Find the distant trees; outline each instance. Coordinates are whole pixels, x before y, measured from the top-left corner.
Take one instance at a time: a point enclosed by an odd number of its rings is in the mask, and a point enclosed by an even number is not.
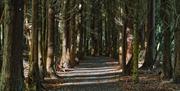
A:
[[[105,23],[104,28],[105,26],[105,33],[104,38],[105,36],[105,41],[106,55],[108,55],[110,57],[114,58],[116,54],[117,57],[117,43],[118,29],[117,31],[115,22],[116,12],[116,7],[117,3],[116,5],[116,0],[105,0],[104,4],[105,10]]]
[[[64,69],[70,68],[75,66],[76,64],[75,58],[77,57],[77,32],[78,34],[77,29],[77,25],[76,21],[77,22],[76,18],[77,10],[76,11],[77,7],[77,4],[75,0],[71,1],[72,0],[67,0],[66,2],[65,0],[64,13],[63,11],[64,17],[63,19],[64,25],[62,37],[63,38],[62,41],[62,55],[60,61],[60,66],[58,67],[62,68],[66,68]]]
[[[24,87],[23,66],[23,60],[22,56],[23,50],[22,52],[23,42],[23,16],[24,14],[23,9],[24,11],[23,4],[23,0],[17,0],[19,1],[13,0],[4,0],[4,6],[5,4],[4,11],[5,9],[4,16],[4,28],[5,34],[3,54],[3,62],[1,74],[0,81],[0,91],[24,91]]]
[[[80,59],[84,58],[82,57],[88,53],[87,51],[88,49],[87,43],[88,45],[88,41],[86,41],[87,39],[87,34],[86,36],[88,28],[87,26],[88,22],[91,22],[87,19],[90,18],[88,16],[89,12],[88,14],[87,10],[89,7],[88,3],[89,1],[90,0],[86,0],[86,2],[83,0],[81,0],[80,3],[82,6],[80,12],[80,21],[81,21],[79,25],[79,36],[80,40],[79,38],[78,52],[78,56]]]

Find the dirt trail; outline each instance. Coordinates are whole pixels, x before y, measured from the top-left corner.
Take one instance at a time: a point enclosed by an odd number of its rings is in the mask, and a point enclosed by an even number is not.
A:
[[[66,72],[58,72],[58,75],[64,79],[50,78],[46,78],[44,85],[50,91],[123,91],[121,90],[120,89],[119,80],[119,76],[121,72],[121,70],[118,70],[118,61],[111,60],[110,58],[102,57],[86,57],[85,59],[81,61],[79,65],[70,71]],[[62,81],[63,79],[63,83]]]

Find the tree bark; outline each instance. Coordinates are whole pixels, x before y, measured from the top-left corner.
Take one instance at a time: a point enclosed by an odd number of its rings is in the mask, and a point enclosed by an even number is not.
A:
[[[47,72],[48,74],[52,74],[52,70],[53,72],[52,67],[54,60],[54,37],[55,23],[55,11],[53,6],[53,2],[49,1],[48,10],[48,41],[47,45],[48,43],[47,56],[46,66]]]
[[[28,87],[30,91],[39,91],[40,89],[40,76],[39,72],[38,57],[38,33],[40,30],[39,21],[40,23],[39,16],[39,8],[40,0],[32,0],[32,44],[31,48],[30,61],[29,63],[30,67],[28,77]]]
[[[5,16],[4,20],[5,28],[5,42],[4,47],[3,62],[0,84],[0,91],[24,91],[24,87],[23,66],[22,51],[23,43],[22,38],[23,40],[23,21],[24,17],[23,13],[23,0],[5,0]]]
[[[3,12],[3,8],[4,4],[3,5],[3,0],[1,0],[0,3],[0,19],[1,21],[1,17]]]
[[[163,25],[163,29],[162,27],[163,31],[163,71],[164,77],[162,78],[169,79],[172,77],[172,72],[171,57],[171,50],[170,45],[171,41],[170,43],[171,39],[171,34],[170,30],[171,26],[168,24],[171,24],[171,19],[172,19],[170,15],[172,15],[172,12],[169,10],[171,10],[169,6],[171,6],[171,4],[172,4],[170,0],[166,1],[167,0],[161,0],[161,12],[162,16],[161,14]],[[168,12],[168,13],[166,12],[167,10]]]
[[[2,17],[3,12],[3,8],[4,4],[3,6],[3,0],[1,0],[0,3],[0,38],[2,37],[3,30]],[[2,61],[2,51],[3,47],[2,49],[3,42],[2,44],[2,39],[0,39],[0,71],[1,74]]]
[[[127,31],[126,33],[127,27],[128,19],[127,15],[128,17],[128,11],[126,3],[124,6],[125,12],[125,16],[126,14],[124,21],[123,31],[122,36],[122,61],[121,59],[122,65],[121,64],[123,72],[125,74],[126,74],[125,69],[126,71],[126,61],[127,47]]]
[[[173,74],[174,82],[179,83],[180,83],[180,46],[179,48],[180,44],[180,35],[179,37],[180,33],[180,29],[179,22],[178,20],[178,26],[177,24],[176,29],[174,33],[175,35],[175,63],[174,66],[175,64],[174,70],[174,74],[173,72],[174,76]],[[177,0],[175,1],[176,5],[177,14],[178,14],[175,18],[177,19],[179,17],[176,17],[180,15],[180,4],[179,6],[180,2],[179,0]]]
[[[175,65],[174,71],[174,75],[173,79],[174,77],[174,82],[179,83],[180,83],[180,47],[179,49],[180,43],[180,35],[179,37],[180,33],[180,27],[178,26],[177,30],[175,32],[175,62],[174,66]],[[179,14],[180,14],[180,13],[179,12]]]
[[[91,28],[93,32],[91,32],[91,36],[92,42],[91,40],[92,44],[92,50],[91,48],[92,55],[97,56],[101,55],[100,54],[100,46],[101,40],[100,42],[101,38],[100,38],[101,36],[100,31],[102,31],[102,23],[101,16],[102,18],[101,7],[102,7],[101,4],[101,0],[93,0],[92,2],[91,0],[92,6],[91,11],[92,17]]]
[[[86,31],[86,19],[85,21],[86,17],[86,8],[87,6],[84,0],[81,0],[82,7],[81,8],[81,18],[80,16],[81,22],[79,28],[79,36],[80,34],[79,42],[79,46],[78,50],[79,48],[78,54],[78,58],[81,59],[82,59],[85,54],[85,41],[84,43],[85,39],[84,37],[86,36],[84,32]]]
[[[60,67],[65,68],[67,68],[74,67],[75,63],[75,58],[76,54],[75,56],[76,43],[75,39],[76,37],[76,33],[74,36],[73,33],[75,33],[76,29],[75,30],[76,26],[75,28],[76,23],[75,18],[75,11],[72,12],[72,14],[68,12],[72,10],[70,9],[75,7],[75,1],[67,0],[65,4],[65,15],[64,22],[65,22],[63,34],[63,44],[62,48],[63,46],[62,52],[63,50],[60,64]]]
[[[48,16],[47,11],[48,7],[46,7],[47,5],[47,1],[43,0],[41,1],[42,7],[42,17],[41,15],[42,19],[42,24],[41,39],[40,47],[41,49],[41,56],[42,54],[41,61],[41,68],[40,66],[42,78],[44,78],[47,72],[46,68],[47,54],[47,46],[48,38],[47,40],[48,36],[47,30],[48,30],[47,24],[48,20],[45,18]]]
[[[154,55],[155,51],[155,0],[149,0],[147,4],[148,4],[148,13],[149,11],[147,21],[148,22],[147,25],[148,29],[147,27],[148,31],[147,29],[149,35],[148,35],[147,39],[148,39],[147,43],[147,47],[145,57],[145,61],[142,68],[148,69],[146,68],[151,68],[155,62],[154,56],[156,55]]]
[[[133,31],[134,29],[133,34],[133,56],[132,60],[133,64],[133,68],[132,73],[133,71],[132,78],[132,79],[134,83],[138,83],[139,81],[139,74],[138,69],[139,55],[139,37],[138,32],[139,34],[140,28],[141,18],[143,15],[142,16],[140,12],[142,8],[141,5],[142,4],[141,0],[136,0],[135,4],[136,3],[134,6],[135,8],[133,12],[135,14],[134,17]]]
[[[105,19],[106,17],[105,24],[105,29],[106,27],[105,32],[106,49],[107,53],[106,54],[110,57],[114,58],[115,56],[116,54],[117,56],[117,35],[118,31],[117,31],[115,22],[116,10],[116,0],[106,0],[105,3]]]
[[[76,42],[77,38],[77,34],[76,19],[76,15],[75,10],[74,12],[71,16],[70,28],[71,34],[70,33],[71,37],[70,35],[71,42],[72,41],[70,45],[71,45],[70,50],[70,66],[73,67],[76,65],[76,60],[75,62],[76,55],[77,41]],[[71,8],[74,8],[76,5],[76,0],[72,0],[74,1],[71,1]]]

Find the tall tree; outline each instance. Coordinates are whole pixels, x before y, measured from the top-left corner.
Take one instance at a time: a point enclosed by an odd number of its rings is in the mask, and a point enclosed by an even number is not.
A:
[[[162,21],[163,37],[163,70],[164,78],[166,79],[170,79],[172,76],[172,72],[171,57],[171,50],[170,46],[171,42],[170,43],[171,39],[171,25],[169,24],[172,24],[171,21],[173,19],[171,15],[172,15],[172,9],[171,11],[172,5],[172,0],[161,0],[161,13]]]
[[[52,72],[52,66],[54,59],[54,38],[55,24],[55,10],[53,9],[55,9],[53,5],[53,0],[49,0],[48,9],[48,45],[47,56],[47,60],[46,67],[48,74],[51,74]]]
[[[76,42],[77,38],[77,34],[76,23],[76,12],[77,14],[76,10],[77,9],[75,9],[72,14],[71,17],[70,21],[71,19],[70,26],[70,38],[71,42],[70,46],[71,44],[70,49],[70,66],[73,67],[76,65],[76,60],[75,62],[76,55],[77,41]],[[76,0],[72,0],[74,1],[71,1],[71,6],[70,7],[71,9],[76,8]]]
[[[65,8],[64,13],[65,17],[64,18],[64,25],[63,36],[62,55],[61,59],[60,66],[64,68],[74,67],[76,63],[75,61],[76,53],[76,48],[77,44],[76,40],[77,36],[76,23],[76,2],[75,0],[71,1],[72,0],[67,0],[65,3]],[[72,9],[74,10],[71,10]]]
[[[63,3],[65,4],[64,7],[64,11],[63,9],[64,13],[63,14],[65,15],[63,19],[64,21],[64,29],[62,35],[62,55],[60,61],[60,67],[59,68],[63,67],[66,68],[69,66],[69,54],[68,56],[67,51],[69,51],[69,49],[67,49],[68,41],[67,43],[68,39],[69,31],[70,24],[69,26],[70,19],[69,18],[70,16],[68,12],[69,10],[70,0],[67,0]]]
[[[47,18],[48,16],[47,11],[48,7],[46,7],[47,5],[47,1],[45,0],[41,0],[42,9],[41,7],[42,13],[42,17],[41,15],[42,19],[42,30],[40,34],[41,35],[40,38],[40,43],[41,57],[42,59],[41,60],[40,71],[42,78],[46,76],[47,71],[46,68],[47,54],[47,49],[48,35],[47,30],[48,32],[47,20],[48,22]]]
[[[114,3],[113,5],[114,0],[105,0],[105,17],[106,17],[105,21],[106,19],[105,24],[105,35],[106,47],[106,51],[107,53],[106,54],[111,57],[113,57],[113,40],[112,42],[113,38],[113,34],[115,31],[114,32],[115,28],[115,24],[114,17],[115,19],[114,12],[115,14],[114,10],[113,6],[114,8]]]
[[[118,40],[118,30],[117,30],[115,21],[117,8],[117,0],[111,0],[111,7],[112,9],[110,15],[111,13],[111,19],[112,27],[111,25],[112,36],[111,34],[112,38],[112,41],[113,39],[112,44],[112,51],[111,55],[113,58],[117,58],[118,49],[117,51],[118,47],[116,46],[118,45],[117,41],[118,42],[117,38]]]
[[[23,68],[22,52],[22,48],[23,40],[22,42],[23,36],[23,1],[25,0],[4,0],[5,8],[4,7],[5,13],[4,23],[5,25],[5,40],[3,58],[3,63],[1,76],[0,81],[0,91],[24,91],[24,85]]]
[[[80,15],[81,15],[80,20],[81,18],[81,22],[79,28],[79,33],[80,37],[79,42],[79,46],[78,50],[79,48],[78,56],[81,60],[82,58],[85,54],[85,45],[84,41],[86,40],[86,34],[85,36],[86,30],[86,15],[87,17],[86,13],[87,9],[86,11],[87,3],[83,0],[81,0],[81,6],[82,4]]]
[[[2,24],[3,18],[3,8],[4,4],[3,6],[3,0],[1,0],[0,3],[0,36],[1,37],[2,37],[3,29],[3,22]],[[2,51],[3,47],[2,49],[3,42],[2,44],[2,40],[0,37],[0,71],[1,74],[2,61]]]
[[[125,10],[124,22],[122,36],[122,59],[119,60],[122,60],[122,64],[121,64],[124,75],[126,72],[125,73],[126,67],[126,61],[127,47],[127,33],[126,35],[127,31],[126,33],[127,27],[128,19],[127,15],[128,17],[128,10],[127,5],[124,1],[124,12]]]
[[[28,77],[28,87],[30,91],[39,91],[40,89],[40,77],[39,72],[38,57],[38,32],[39,32],[41,28],[40,27],[40,23],[41,25],[39,18],[40,17],[39,14],[38,15],[40,8],[39,10],[40,0],[32,0],[32,44],[30,50],[30,60],[29,65],[30,65]]]
[[[3,2],[3,0],[1,0],[0,3],[0,19],[1,21],[1,17],[3,12],[3,5],[4,7]]]
[[[132,59],[133,63],[133,68],[132,72],[133,70],[132,78],[135,84],[136,83],[139,81],[138,75],[139,73],[138,74],[138,69],[139,53],[139,39],[140,41],[139,37],[140,38],[138,34],[139,34],[139,32],[141,29],[141,25],[143,22],[143,20],[142,20],[144,16],[143,13],[144,12],[142,4],[143,4],[143,0],[133,0],[137,2],[133,2],[136,4],[132,5],[135,7],[133,11],[134,17],[133,15],[134,20],[133,29],[134,29],[133,34],[133,61]]]
[[[147,23],[147,30],[148,34],[147,41],[147,47],[145,57],[145,61],[143,65],[143,68],[148,68],[152,67],[155,61],[154,57],[155,49],[155,0],[149,0],[147,4],[148,11],[147,14],[148,12]]]
[[[177,24],[175,32],[174,31],[175,37],[175,62],[174,66],[175,64],[174,71],[174,81],[178,83],[180,83],[180,46],[179,48],[180,44],[180,35],[179,37],[180,33],[180,25],[179,27],[180,21],[178,17],[180,14],[180,1],[179,0],[175,0],[176,6],[177,15],[176,16]]]
[[[102,28],[102,14],[101,10],[102,4],[101,5],[102,1],[100,0],[92,0],[91,3],[92,4],[91,11],[92,18],[91,27],[92,31],[91,34],[92,44],[92,48],[91,52],[92,50],[92,55],[97,56],[101,55],[100,54],[100,49],[102,48],[100,48],[102,37],[101,39],[102,35],[102,32],[101,34]]]

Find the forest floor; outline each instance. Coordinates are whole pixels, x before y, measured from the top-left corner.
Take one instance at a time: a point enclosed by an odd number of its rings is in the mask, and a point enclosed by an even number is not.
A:
[[[140,71],[139,78],[139,82],[138,84],[134,84],[132,80],[131,76],[124,76],[120,77],[120,86],[122,87],[122,91],[180,91],[180,84],[176,84],[172,82],[174,81],[168,81],[162,80],[162,79],[161,75],[157,74],[154,72],[150,72]]]
[[[118,69],[119,67],[117,59],[116,61],[110,58],[104,57],[87,57],[83,60],[79,62],[81,63],[76,67],[68,71],[64,72],[57,72],[57,74],[60,78],[53,77],[51,78],[45,78],[45,82],[44,80],[43,85],[45,87],[45,91],[180,91],[180,84],[176,84],[171,81],[165,81],[161,79],[161,75],[157,73],[159,72],[153,71],[144,71],[140,70],[139,73],[139,83],[135,85],[134,84],[131,78],[131,76],[123,76],[121,72],[122,71]]]

